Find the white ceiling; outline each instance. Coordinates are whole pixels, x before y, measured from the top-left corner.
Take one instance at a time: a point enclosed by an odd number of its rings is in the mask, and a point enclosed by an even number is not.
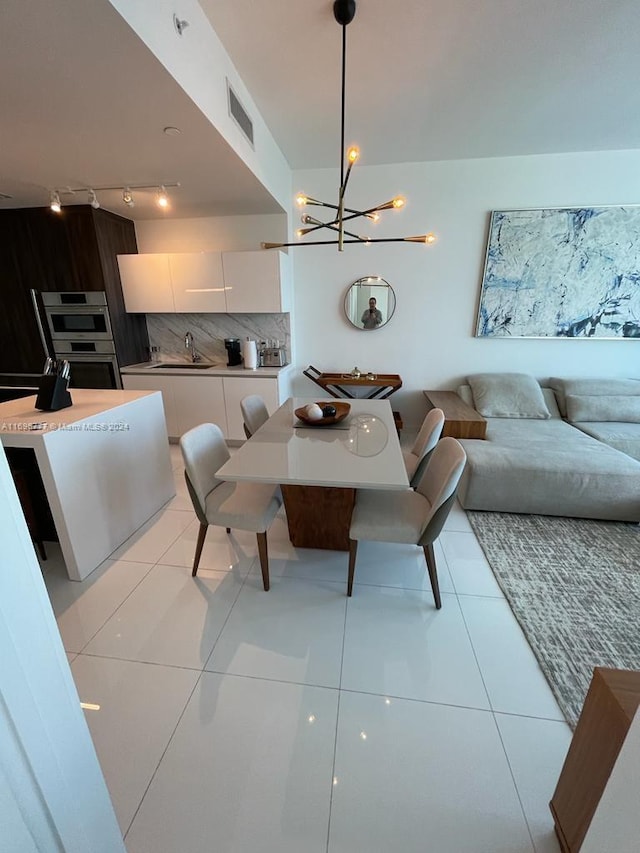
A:
[[[421,0],[358,0],[356,18],[347,29],[347,143],[358,141],[365,164],[640,147],[640,51],[637,46],[640,0],[448,0],[438,3]],[[12,195],[0,208],[45,205],[50,187],[146,184],[179,181],[168,217],[280,212],[278,206],[106,0],[1,0],[0,21],[0,192]],[[341,32],[333,17],[331,0],[199,0],[292,168],[338,166]],[[124,207],[119,193],[97,193],[103,205],[130,218],[160,217],[151,192],[136,194],[136,208]],[[165,136],[164,126],[180,127],[180,137]],[[86,204],[86,196],[67,199]]]

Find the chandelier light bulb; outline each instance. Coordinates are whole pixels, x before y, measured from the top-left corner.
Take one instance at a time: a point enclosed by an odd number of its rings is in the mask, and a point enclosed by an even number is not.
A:
[[[347,154],[347,158],[350,164],[354,164],[359,158],[360,154],[359,147],[353,146],[348,149]]]
[[[123,194],[122,196],[124,204],[130,207],[134,207],[134,201],[132,193],[130,187],[125,187],[123,190]]]
[[[433,244],[436,240],[436,236],[431,232],[429,232],[429,233],[425,235],[425,239],[424,240],[425,244]]]
[[[392,202],[394,209],[398,209],[402,208],[405,204],[406,203],[404,198],[402,197],[395,197]]]
[[[57,213],[61,213],[61,205],[59,193],[55,190],[50,191],[50,207],[53,212]]]
[[[157,202],[158,206],[164,209],[168,208],[169,204],[168,198],[165,187],[161,186],[158,191]]]
[[[306,205],[307,203],[307,196],[301,193],[296,196],[296,204],[301,207]]]
[[[303,229],[297,229],[295,233],[297,238],[300,239],[304,234],[304,233]]]

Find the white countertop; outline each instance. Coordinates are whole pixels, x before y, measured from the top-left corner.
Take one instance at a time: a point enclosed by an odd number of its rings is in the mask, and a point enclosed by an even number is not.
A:
[[[327,486],[407,490],[409,484],[389,401],[358,399],[348,400],[352,410],[345,420],[333,426],[296,426],[299,422],[294,413],[295,409],[310,402],[334,403],[334,398],[311,397],[288,399],[245,444],[241,446],[217,473],[224,480]]]
[[[200,367],[194,369],[186,364],[183,369],[171,367],[167,368],[159,366],[157,362],[146,362],[120,368],[121,374],[143,374],[160,375],[219,376],[276,378],[282,373],[292,368],[292,364],[279,367],[265,367],[253,369],[245,369],[242,365],[230,367],[224,363],[214,364],[204,369]],[[168,359],[163,363],[171,363]]]
[[[72,406],[53,412],[35,409],[36,396],[24,397],[0,403],[0,437],[19,434],[39,434],[60,430],[86,420],[103,416],[105,423],[117,424],[119,421],[117,409],[127,404],[156,392],[88,389],[70,389]]]

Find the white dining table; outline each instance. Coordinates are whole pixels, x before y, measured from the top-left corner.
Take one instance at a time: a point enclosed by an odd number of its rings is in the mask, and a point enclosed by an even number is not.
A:
[[[302,423],[295,414],[295,410],[309,403],[332,404],[332,398],[294,397],[287,400],[244,445],[238,448],[216,474],[223,480],[280,484],[282,490],[291,540],[295,546],[348,551],[348,532],[356,489],[406,490],[410,488],[390,403],[386,400],[350,399],[351,410],[344,420],[334,425],[313,426]]]

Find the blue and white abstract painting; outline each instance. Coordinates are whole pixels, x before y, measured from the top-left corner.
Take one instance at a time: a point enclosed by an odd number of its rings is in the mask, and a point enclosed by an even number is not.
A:
[[[606,207],[492,211],[476,336],[508,337],[640,339],[640,206],[613,206]]]

